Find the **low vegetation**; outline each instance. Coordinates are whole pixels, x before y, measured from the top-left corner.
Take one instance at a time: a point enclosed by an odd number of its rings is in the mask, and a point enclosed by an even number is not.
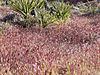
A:
[[[49,2],[45,0],[8,0],[7,4],[8,2],[8,4],[12,9],[13,10],[18,13],[21,14],[22,17],[21,18],[23,17],[23,21],[18,20],[17,22],[20,24],[22,24],[20,25],[25,27],[29,26],[32,26],[34,24],[38,24],[40,26],[45,27],[52,24],[52,25],[55,24],[65,23],[71,16],[72,15],[71,11],[73,7],[74,7],[74,5],[69,4],[68,1],[66,4],[63,0],[59,2],[57,1],[53,1]],[[97,2],[89,2],[89,1],[86,3],[81,3],[81,2],[76,5],[75,6],[76,7],[78,8],[73,10],[77,10],[74,12],[76,12],[82,15],[85,14],[92,15],[90,14],[100,13],[100,8],[97,4]]]
[[[11,12],[10,16],[9,17],[9,12],[6,12],[7,14],[1,20],[1,15],[0,16],[0,75],[100,75],[100,58],[99,60],[100,54],[100,11],[100,7],[97,6],[97,3],[93,3],[89,2],[85,3],[81,3],[74,5],[71,4],[67,2],[61,1],[51,1],[49,2],[45,0],[7,0],[7,4],[4,0],[0,0],[2,5],[10,8]],[[5,10],[1,9],[0,14],[3,14],[5,13]],[[76,13],[76,12],[80,14],[81,15],[73,14]],[[86,13],[87,16],[82,15]],[[92,15],[90,16],[87,15],[87,14]],[[71,11],[73,10],[74,12]]]
[[[59,2],[55,1],[51,3],[49,3],[44,0],[9,0],[10,5],[13,10],[20,13],[21,15],[22,13],[22,15],[24,19],[24,20],[30,17],[32,18],[33,17],[36,23],[37,23],[43,27],[45,27],[50,24],[54,23],[58,23],[62,21],[64,22],[65,21],[70,17],[71,13],[70,14],[71,8],[71,4],[70,6],[67,2],[67,4],[62,1],[63,2]],[[32,13],[34,14],[31,14]]]
[[[79,8],[80,12],[90,14],[95,14],[100,13],[100,8],[96,2],[89,2],[85,3],[78,3],[77,6]]]

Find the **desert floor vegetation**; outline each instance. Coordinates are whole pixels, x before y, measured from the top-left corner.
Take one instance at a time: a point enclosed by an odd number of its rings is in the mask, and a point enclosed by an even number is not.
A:
[[[88,1],[84,3],[82,2],[76,4],[72,4],[68,2],[67,3],[60,1],[62,2],[56,1],[51,1],[49,2],[45,0],[8,0],[8,2],[6,2],[2,0],[3,1],[0,1],[1,6],[0,7],[0,75],[100,75],[100,7],[98,6],[99,2]]]

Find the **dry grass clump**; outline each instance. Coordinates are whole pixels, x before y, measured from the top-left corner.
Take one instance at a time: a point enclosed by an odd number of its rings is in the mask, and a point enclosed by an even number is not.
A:
[[[0,41],[0,71],[1,75],[25,75],[99,75],[100,73],[100,24],[99,19],[100,21],[100,16],[95,16],[97,17],[92,16],[88,17],[80,17],[74,16],[70,22],[64,25],[54,26],[49,26],[45,28],[35,27],[27,28],[23,28],[15,26],[11,26],[6,29],[3,33]]]

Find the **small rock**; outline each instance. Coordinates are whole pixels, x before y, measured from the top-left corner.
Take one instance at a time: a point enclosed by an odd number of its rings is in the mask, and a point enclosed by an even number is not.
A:
[[[83,14],[79,11],[81,10],[77,7],[73,7],[72,11],[70,11],[74,14],[79,15]]]
[[[8,21],[13,21],[15,17],[15,14],[10,14],[6,16],[1,20],[5,22]]]

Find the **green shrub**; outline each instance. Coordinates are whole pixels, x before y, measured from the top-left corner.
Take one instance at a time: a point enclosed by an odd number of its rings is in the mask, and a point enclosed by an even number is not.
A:
[[[36,17],[37,21],[42,27],[46,27],[46,26],[51,24],[54,23],[55,25],[55,23],[59,24],[60,22],[64,22],[70,17],[71,13],[70,10],[71,12],[71,5],[67,4],[66,5],[63,1],[61,2],[53,1],[52,3],[48,3],[49,5],[48,10],[44,9],[46,8],[40,9],[36,9],[37,14]]]
[[[61,2],[54,1],[53,3],[52,1],[52,6],[55,11],[53,15],[57,18],[58,21],[63,21],[63,22],[67,20],[71,15],[71,10],[72,6],[68,4],[70,3],[64,3],[63,1]]]
[[[71,11],[71,6],[69,4],[65,4],[62,0],[62,2],[59,2],[55,1],[51,3],[50,7],[48,7],[49,10],[44,9],[46,8],[40,9],[38,9],[36,10],[37,14],[36,19],[37,17],[37,21],[42,27],[46,27],[46,26],[51,24],[54,23],[55,25],[55,23],[59,24],[60,22],[64,22],[65,21],[69,18],[71,14],[70,9]],[[49,2],[49,4],[50,4],[50,3]]]
[[[27,18],[31,11],[38,7],[42,7],[43,5],[44,0],[10,0],[10,5],[13,10],[20,13],[21,14],[22,14],[25,19]]]
[[[89,2],[85,3],[81,3],[77,5],[79,8],[80,12],[85,13],[94,13],[92,14],[97,13],[98,9],[98,7],[96,3],[94,2]]]
[[[42,27],[46,27],[48,25],[55,22],[56,20],[55,16],[49,13],[49,11],[48,11],[43,8],[44,9],[36,9],[37,14],[36,17],[37,21]]]
[[[46,26],[51,24],[52,23],[58,23],[66,21],[70,16],[71,14],[70,9],[71,11],[71,6],[69,4],[65,4],[62,0],[62,2],[53,1],[55,2],[50,3],[51,5],[48,10],[45,9],[45,5],[49,4],[45,2],[47,1],[43,0],[10,0],[9,2],[11,3],[9,3],[12,9],[17,12],[21,14],[22,14],[22,15],[24,19],[22,23],[23,24],[26,26],[29,25],[27,26],[31,26],[28,24],[33,24],[31,23],[36,22],[43,27],[47,27]],[[34,9],[35,13],[34,17],[32,17],[34,19],[30,19],[29,16],[31,17],[33,15],[30,15],[30,14]],[[52,7],[53,11],[49,9],[51,9]]]

